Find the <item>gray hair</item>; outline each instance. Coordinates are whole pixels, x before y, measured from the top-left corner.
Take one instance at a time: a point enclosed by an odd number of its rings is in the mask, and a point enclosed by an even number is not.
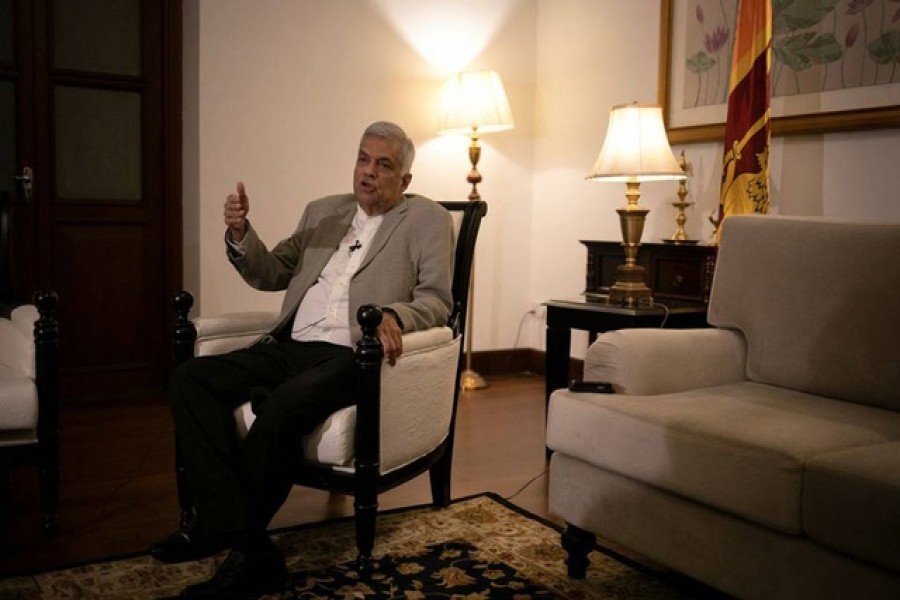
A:
[[[362,135],[361,141],[369,137],[375,137],[385,139],[396,142],[400,145],[400,157],[401,175],[405,175],[410,172],[415,156],[415,145],[402,128],[394,123],[385,121],[377,121],[368,126]]]

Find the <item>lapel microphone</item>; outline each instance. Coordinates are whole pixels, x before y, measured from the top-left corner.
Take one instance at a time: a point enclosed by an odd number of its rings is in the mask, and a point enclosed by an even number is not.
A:
[[[355,244],[354,244],[349,247],[349,251],[350,255],[356,250],[361,249],[362,246],[359,240],[356,240]]]

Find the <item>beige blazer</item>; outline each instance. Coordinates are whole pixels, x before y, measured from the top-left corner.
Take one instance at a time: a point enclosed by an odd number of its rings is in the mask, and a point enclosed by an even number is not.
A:
[[[452,305],[451,288],[455,242],[452,219],[444,207],[422,196],[405,194],[398,204],[386,213],[359,268],[352,278],[349,290],[349,319],[353,341],[362,335],[355,316],[362,304],[372,303],[393,309],[401,319],[405,333],[446,323]],[[270,333],[277,337],[290,327],[295,313],[302,299],[317,279],[350,226],[357,207],[355,195],[345,194],[321,198],[308,205],[295,232],[269,251],[248,221],[248,230],[243,242],[244,254],[238,255],[225,245],[228,258],[249,285],[263,291],[286,291],[278,321]]]

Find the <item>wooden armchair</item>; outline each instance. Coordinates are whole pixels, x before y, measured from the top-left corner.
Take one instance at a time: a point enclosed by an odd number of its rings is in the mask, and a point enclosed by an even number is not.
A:
[[[39,469],[44,532],[48,534],[55,534],[57,523],[59,486],[58,379],[58,344],[57,297],[54,292],[39,292],[34,294],[33,302],[13,309],[8,318],[0,318],[0,503],[5,500],[8,489],[8,464],[13,461],[25,460],[35,463]]]
[[[358,372],[356,404],[336,412],[303,440],[304,463],[295,476],[296,484],[353,496],[360,567],[365,568],[373,551],[379,494],[429,471],[433,504],[444,507],[450,503],[450,483],[456,409],[463,361],[461,351],[466,322],[473,257],[479,226],[488,206],[482,201],[440,202],[454,217],[457,233],[452,289],[454,305],[447,325],[403,335],[404,352],[393,367],[387,365],[375,331],[381,320],[381,310],[373,305],[362,306],[357,317],[364,333],[355,350]],[[191,320],[188,315],[194,300],[188,292],[182,292],[176,297],[175,352],[178,363],[194,355],[217,354],[249,345],[273,325],[278,314],[262,312],[238,313]],[[183,526],[193,517],[193,503],[183,469],[177,458],[176,471]],[[254,418],[249,401],[235,412],[238,435],[245,436]]]

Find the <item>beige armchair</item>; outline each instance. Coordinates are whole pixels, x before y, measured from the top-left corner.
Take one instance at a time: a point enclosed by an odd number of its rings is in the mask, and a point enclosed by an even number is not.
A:
[[[374,546],[377,495],[428,471],[434,505],[443,507],[450,503],[450,480],[456,411],[462,362],[461,344],[465,331],[468,295],[475,244],[481,220],[487,209],[486,202],[441,202],[453,214],[457,235],[452,290],[454,305],[447,325],[403,335],[404,352],[393,367],[383,360],[383,351],[374,331],[381,320],[381,310],[372,305],[362,306],[357,317],[364,333],[356,348],[358,402],[333,414],[303,440],[304,464],[294,477],[297,484],[353,496],[360,567],[365,568]],[[248,312],[190,319],[188,315],[194,300],[188,292],[182,292],[176,299],[176,360],[180,362],[192,356],[222,353],[252,344],[270,329],[278,315],[273,312]],[[183,470],[176,464],[183,525],[192,518],[193,503]],[[235,424],[238,435],[244,437],[254,422],[250,401],[235,410]]]
[[[33,304],[23,305],[13,309],[8,318],[0,318],[0,486],[0,503],[5,498],[8,484],[7,466],[14,461],[26,460],[35,463],[39,468],[44,532],[54,534],[57,524],[59,485],[59,455],[57,365],[58,330],[56,293],[39,293],[34,294]]]

